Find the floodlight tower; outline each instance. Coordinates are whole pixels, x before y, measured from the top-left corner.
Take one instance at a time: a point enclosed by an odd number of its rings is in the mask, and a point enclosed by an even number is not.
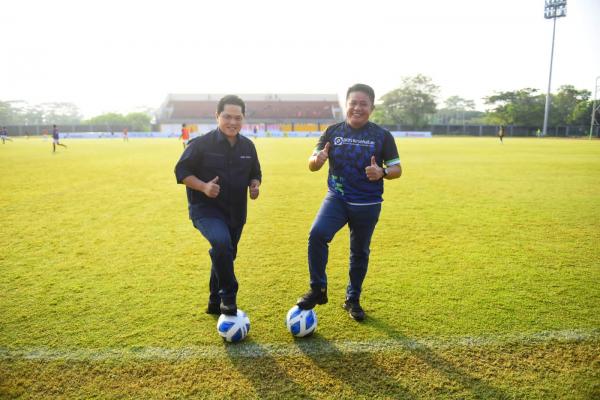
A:
[[[548,118],[549,112],[551,83],[553,59],[554,46],[556,22],[556,18],[562,17],[566,17],[566,8],[567,0],[545,0],[545,8],[544,17],[547,19],[553,19],[553,29],[551,53],[549,78],[545,106],[545,111],[543,127],[543,136],[546,136]]]
[[[596,115],[600,110],[600,101],[599,103],[598,98],[597,94],[598,94],[600,76],[598,76],[597,78],[596,76],[594,95],[592,102],[592,106],[591,121],[589,139],[591,140],[592,138],[594,126],[599,125],[600,125],[600,121],[597,121]]]

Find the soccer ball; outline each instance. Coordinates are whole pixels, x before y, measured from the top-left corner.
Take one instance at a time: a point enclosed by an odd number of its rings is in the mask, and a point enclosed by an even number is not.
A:
[[[286,325],[288,330],[296,337],[303,337],[312,334],[316,330],[317,324],[317,316],[314,309],[306,310],[301,309],[296,305],[288,311],[286,318]]]
[[[250,329],[250,321],[246,313],[239,309],[238,308],[236,316],[221,314],[217,322],[217,330],[220,336],[224,338],[228,342],[238,342],[243,340],[247,335]]]

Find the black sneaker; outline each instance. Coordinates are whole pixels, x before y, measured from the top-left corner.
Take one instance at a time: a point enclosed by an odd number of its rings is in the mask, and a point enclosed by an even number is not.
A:
[[[311,288],[310,290],[297,300],[297,304],[300,309],[308,310],[314,308],[318,304],[320,305],[328,303],[327,292],[327,288]]]
[[[347,310],[349,314],[354,320],[358,321],[362,321],[364,320],[366,315],[364,311],[360,305],[358,300],[351,300],[347,299],[342,306],[345,310]]]
[[[220,310],[220,304],[218,303],[213,303],[209,302],[205,312],[206,312],[206,314],[216,315],[220,315],[221,311]]]
[[[220,313],[223,314],[227,315],[236,316],[237,314],[237,307],[235,303],[225,304],[221,301],[220,308]]]

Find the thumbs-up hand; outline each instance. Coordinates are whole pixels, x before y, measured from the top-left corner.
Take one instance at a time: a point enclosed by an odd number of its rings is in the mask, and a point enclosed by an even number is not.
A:
[[[219,177],[217,176],[208,182],[206,182],[203,192],[207,197],[212,198],[216,198],[218,195],[220,191],[220,187],[217,183],[219,179]]]
[[[250,183],[249,187],[250,197],[253,201],[254,200],[259,196],[259,191],[260,181],[256,179],[253,179]]]
[[[330,142],[327,142],[325,146],[322,150],[317,153],[317,162],[319,166],[322,166],[328,158],[328,154],[330,147]]]
[[[376,162],[376,161],[374,154],[371,158],[371,164],[365,168],[366,173],[367,177],[370,181],[376,181],[380,180],[383,176],[383,170]]]

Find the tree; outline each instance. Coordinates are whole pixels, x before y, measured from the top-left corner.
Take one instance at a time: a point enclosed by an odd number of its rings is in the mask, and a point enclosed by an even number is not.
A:
[[[106,126],[107,129],[113,129],[113,127],[120,127],[127,126],[134,131],[150,131],[151,127],[151,117],[147,113],[141,112],[135,112],[124,115],[112,112],[113,113],[107,113],[96,116],[84,122],[93,125],[101,125]]]
[[[571,123],[577,125],[589,125],[591,121],[591,117],[593,104],[593,101],[584,101],[578,102],[573,111],[570,118]],[[596,115],[596,121],[600,121],[600,111],[598,111]]]
[[[82,119],[79,108],[75,104],[64,102],[51,102],[40,104],[37,108],[40,110],[44,124],[79,124]]]
[[[134,112],[126,115],[126,119],[128,123],[132,130],[137,131],[151,131],[151,117],[149,114],[142,112]]]
[[[538,89],[529,88],[525,88],[515,91],[501,92],[485,98],[485,103],[494,107],[486,114],[486,119],[488,123],[505,125],[541,126],[543,122],[545,102],[545,96],[542,94],[538,94]]]
[[[436,110],[436,97],[439,90],[438,86],[432,83],[431,78],[419,74],[413,77],[406,77],[402,79],[402,86],[386,94],[381,98],[382,102],[383,115],[398,125],[402,123],[418,128],[426,126],[429,118]]]
[[[582,120],[581,113],[588,105],[588,101],[591,96],[591,92],[587,90],[579,90],[571,85],[563,85],[558,89],[558,93],[552,96],[551,104],[552,106],[550,113],[550,123],[553,125],[580,124],[589,124],[589,121]],[[587,112],[588,120],[591,113],[591,107]]]
[[[9,102],[0,101],[0,125],[4,126],[5,125],[9,125],[14,123],[15,115],[15,113]]]
[[[464,124],[470,120],[481,116],[483,113],[475,110],[475,102],[472,100],[465,99],[459,96],[452,96],[445,100],[445,107],[437,111],[434,117],[435,123],[450,124]]]
[[[14,112],[13,124],[32,125],[40,125],[44,124],[44,119],[43,112],[38,105],[31,105],[24,101],[18,100],[9,102]]]
[[[377,105],[371,115],[370,114],[370,119],[374,122],[380,125],[395,125],[395,123],[393,119],[386,112],[386,111],[383,106],[382,106]]]
[[[51,102],[34,105],[18,100],[19,101],[0,102],[0,120],[5,125],[9,124],[20,125],[68,124],[77,124],[81,122],[81,116],[78,107],[72,103],[58,102]]]
[[[83,123],[93,125],[105,125],[109,130],[111,126],[127,126],[127,119],[121,114],[112,112],[103,114],[93,117]]]

